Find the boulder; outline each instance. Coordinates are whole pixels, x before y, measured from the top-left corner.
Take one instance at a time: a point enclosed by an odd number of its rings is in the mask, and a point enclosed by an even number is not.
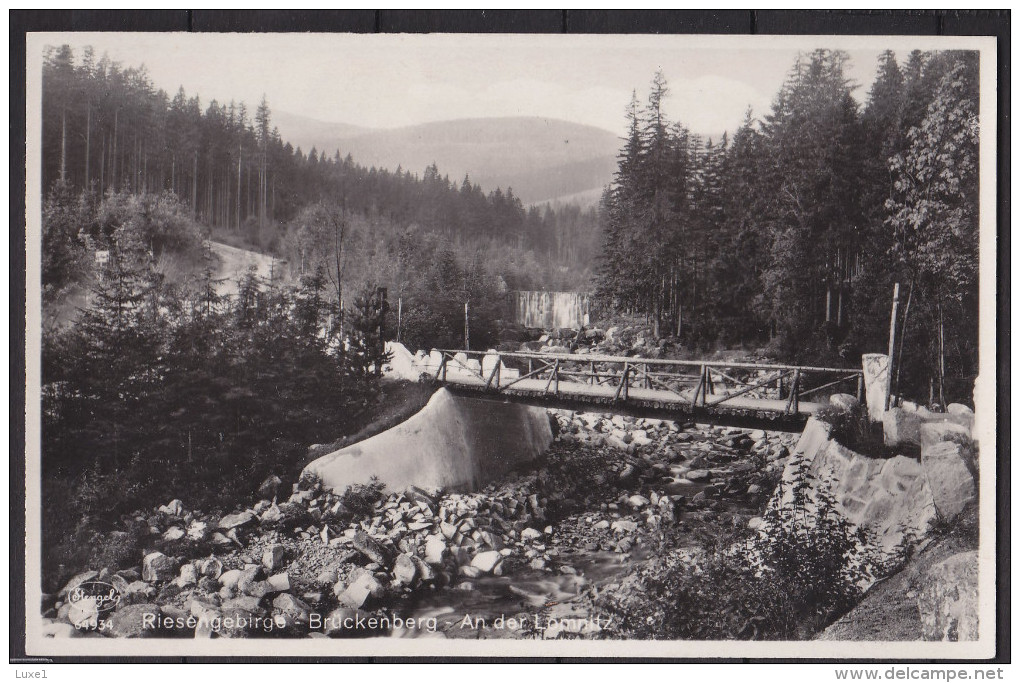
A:
[[[384,586],[372,574],[366,571],[357,576],[338,597],[340,604],[353,609],[357,609],[363,606],[370,597],[381,597],[385,592]]]
[[[352,545],[368,559],[384,567],[388,567],[390,563],[389,553],[386,550],[380,543],[363,531],[359,529],[355,534],[352,540]]]
[[[185,531],[177,526],[172,526],[163,533],[163,541],[175,541],[185,537]]]
[[[923,417],[916,412],[907,410],[901,407],[895,407],[885,411],[882,417],[883,431],[885,444],[891,447],[907,443],[920,445],[920,430],[923,423]]]
[[[84,582],[94,580],[99,576],[99,572],[90,570],[76,574],[68,582],[58,593],[58,598],[63,598]]]
[[[922,425],[919,430],[919,440],[922,450],[926,448],[943,441],[956,441],[959,443],[967,442],[970,438],[970,432],[966,427],[952,422],[946,422],[930,422]]]
[[[685,478],[690,481],[695,482],[706,481],[710,479],[711,475],[708,470],[700,469],[693,469],[688,471]]]
[[[498,551],[487,551],[478,554],[472,559],[471,566],[483,573],[492,573],[500,562],[502,561],[503,557]]]
[[[279,506],[273,504],[262,513],[260,519],[261,523],[268,525],[279,523],[284,519],[284,515]]]
[[[114,637],[127,638],[134,638],[155,637],[160,635],[158,623],[162,613],[161,608],[157,605],[148,603],[123,606],[109,616],[109,627],[107,634]]]
[[[241,569],[233,569],[222,573],[219,578],[220,584],[225,587],[233,588],[237,586],[242,574]]]
[[[229,606],[225,605],[221,613],[222,617],[221,626],[217,633],[220,638],[246,638],[255,628],[257,615],[251,611],[237,606]]]
[[[223,563],[214,557],[211,557],[204,560],[201,560],[198,565],[198,571],[202,576],[214,579],[218,579],[221,575],[223,571]]]
[[[976,497],[976,485],[960,444],[953,442],[939,442],[922,450],[921,464],[931,492],[936,511],[943,520],[949,522],[956,518],[967,504]]]
[[[254,514],[248,510],[240,513],[232,514],[224,516],[219,522],[219,529],[229,530],[243,527],[252,524],[256,519]]]
[[[273,614],[278,617],[282,617],[286,628],[306,628],[308,624],[311,611],[310,606],[298,598],[289,593],[282,593],[273,600]]]
[[[393,574],[394,578],[398,583],[409,586],[413,584],[418,576],[418,568],[410,554],[406,553],[402,553],[397,557],[393,567]]]
[[[67,621],[77,628],[82,629],[97,628],[99,613],[95,597],[86,597],[70,603],[66,616]]]
[[[209,534],[209,526],[207,522],[195,520],[188,526],[187,535],[189,539],[200,542],[205,541]]]
[[[979,636],[978,554],[976,550],[954,555],[931,567],[922,579],[924,586],[918,596],[918,606],[921,618],[923,639],[931,641],[976,641]]]
[[[425,545],[425,560],[430,563],[438,565],[442,564],[447,551],[447,544],[443,537],[439,535],[431,535],[427,537]]]
[[[161,552],[154,552],[144,556],[142,567],[142,580],[151,583],[158,583],[168,581],[174,578],[176,571],[175,563],[171,559]]]
[[[429,563],[415,555],[411,555],[411,558],[417,569],[419,579],[423,582],[429,582],[436,579],[436,572]]]
[[[184,588],[196,585],[199,577],[198,572],[194,564],[189,563],[181,566],[179,576],[173,581],[177,586]]]
[[[269,592],[277,592],[290,590],[291,586],[288,574],[284,572],[269,577],[266,582],[271,589]]]

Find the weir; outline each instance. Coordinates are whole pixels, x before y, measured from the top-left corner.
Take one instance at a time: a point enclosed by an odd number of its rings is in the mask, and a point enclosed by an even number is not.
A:
[[[588,324],[590,308],[590,298],[587,293],[554,291],[515,291],[510,293],[510,305],[513,321],[529,328],[554,329],[568,328],[575,329]]]

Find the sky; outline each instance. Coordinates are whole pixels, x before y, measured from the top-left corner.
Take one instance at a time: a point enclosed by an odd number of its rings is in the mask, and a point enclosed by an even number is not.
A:
[[[626,127],[625,110],[634,89],[643,102],[655,70],[662,69],[671,90],[665,108],[671,120],[680,120],[693,131],[711,136],[738,127],[748,106],[758,115],[764,115],[799,52],[821,47],[846,49],[851,57],[850,75],[859,86],[854,95],[863,103],[873,79],[877,57],[884,48],[893,49],[903,59],[913,47],[931,48],[932,38],[762,37],[642,36],[331,34],[204,34],[70,33],[41,35],[36,45],[68,43],[78,51],[88,44],[126,66],[145,65],[154,84],[172,94],[182,85],[189,96],[199,94],[204,108],[211,99],[246,101],[252,110],[265,93],[271,108],[317,119],[375,128],[391,128],[433,121],[480,117],[535,116],[560,119],[596,126],[622,135]]]

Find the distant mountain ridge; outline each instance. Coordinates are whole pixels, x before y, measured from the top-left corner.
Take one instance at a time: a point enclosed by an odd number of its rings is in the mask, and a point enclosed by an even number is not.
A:
[[[510,187],[524,203],[545,202],[569,195],[588,196],[611,182],[621,141],[614,133],[595,127],[561,120],[536,117],[512,117],[465,119],[428,123],[393,129],[371,129],[340,123],[331,123],[278,111],[273,118],[282,138],[307,153],[312,147],[331,156],[338,148],[342,156],[351,155],[358,164],[394,170],[399,167],[420,175],[434,161],[442,174],[459,183],[467,176],[486,190]]]

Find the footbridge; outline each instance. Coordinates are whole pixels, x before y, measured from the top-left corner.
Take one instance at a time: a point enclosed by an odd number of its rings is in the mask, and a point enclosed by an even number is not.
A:
[[[848,393],[863,398],[863,372],[857,369],[703,360],[675,360],[584,354],[443,350],[433,350],[428,356],[421,352],[412,361],[422,377],[461,395],[487,396],[504,400],[558,408],[619,413],[735,426],[780,429],[797,429],[835,393]]]

